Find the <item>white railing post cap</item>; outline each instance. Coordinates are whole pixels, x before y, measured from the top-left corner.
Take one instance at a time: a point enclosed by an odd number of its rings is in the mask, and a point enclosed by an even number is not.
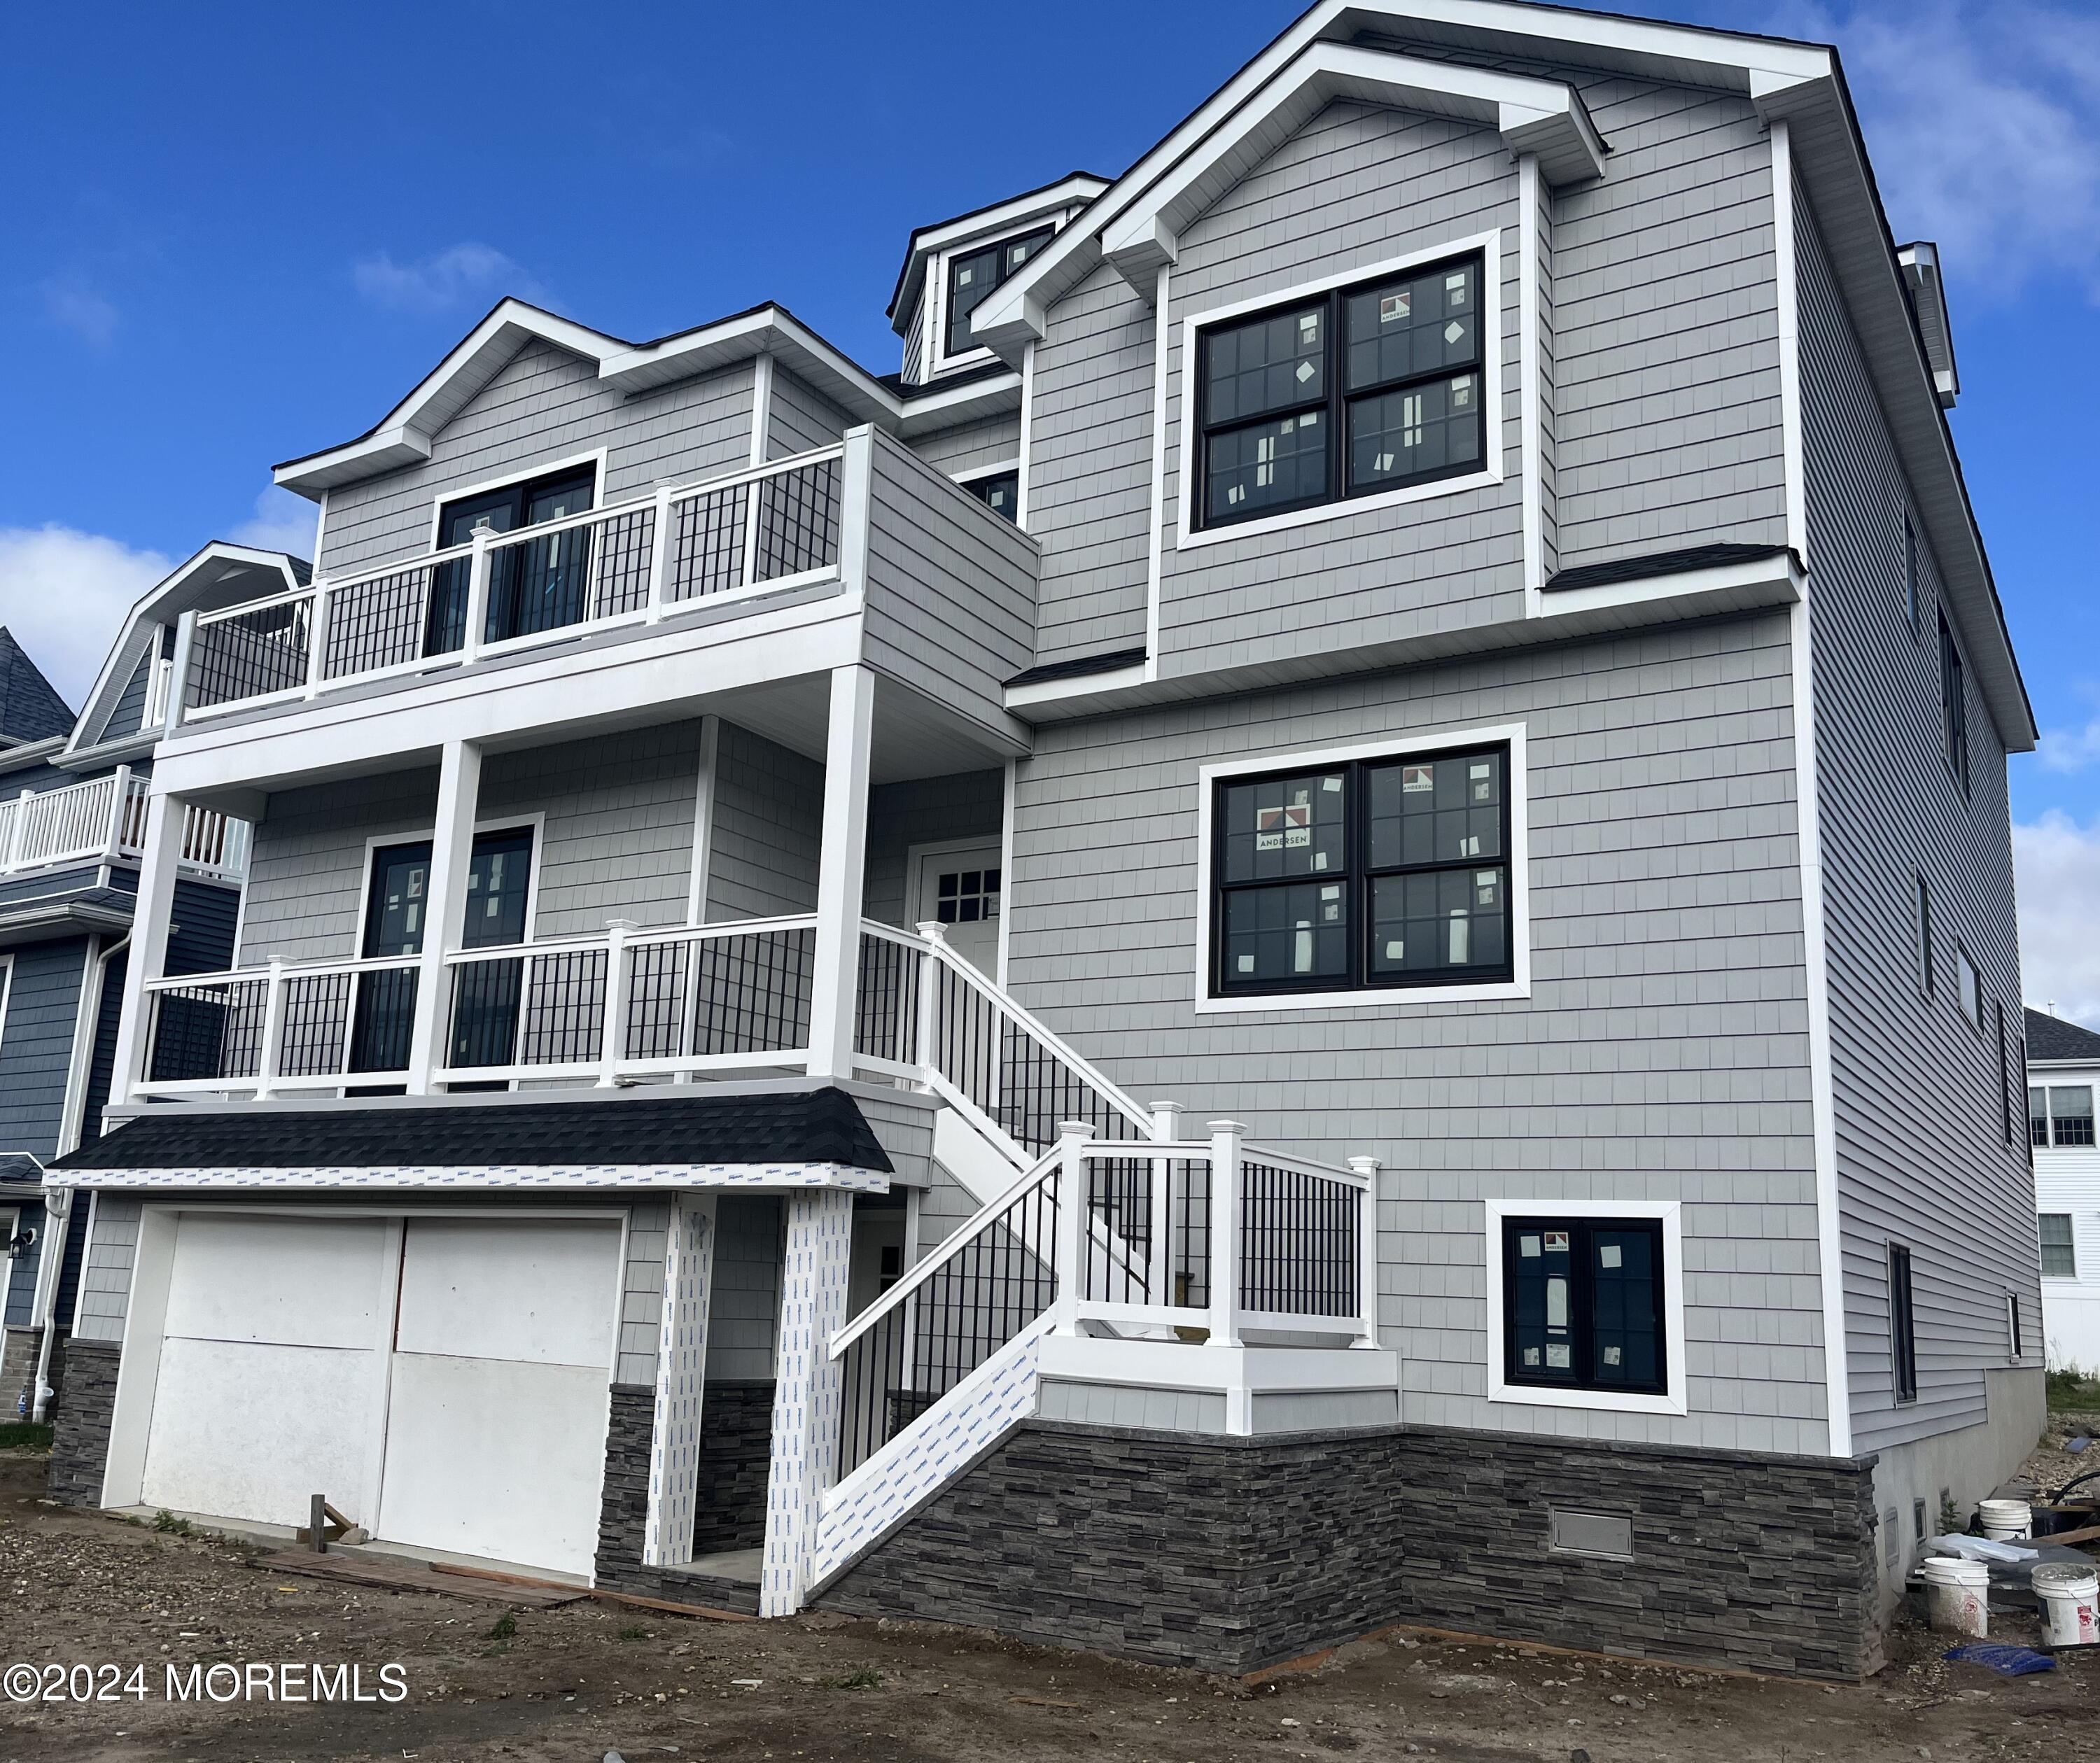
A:
[[[929,941],[938,943],[945,940],[946,927],[944,923],[937,920],[918,923],[915,928],[919,936]]]
[[[1177,1116],[1185,1112],[1185,1105],[1175,1101],[1167,1100],[1158,1100],[1149,1104],[1149,1111],[1154,1114],[1170,1113]]]
[[[1233,1120],[1215,1120],[1207,1122],[1207,1131],[1214,1135],[1230,1134],[1243,1137],[1249,1130],[1245,1124]]]
[[[1352,1170],[1367,1178],[1374,1176],[1383,1166],[1381,1159],[1372,1156],[1352,1156],[1346,1160]]]
[[[1094,1130],[1091,1123],[1084,1121],[1065,1121],[1058,1122],[1058,1135],[1062,1139],[1086,1139],[1093,1137]]]
[[[608,918],[605,922],[607,929],[613,932],[632,932],[641,928],[641,921],[624,917]]]

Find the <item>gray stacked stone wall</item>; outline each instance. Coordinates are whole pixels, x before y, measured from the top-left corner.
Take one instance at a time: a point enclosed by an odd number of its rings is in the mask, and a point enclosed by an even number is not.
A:
[[[693,1549],[696,1557],[763,1545],[774,1384],[771,1381],[709,1380],[704,1391],[701,1449]]]
[[[22,1392],[33,1382],[42,1330],[35,1328],[10,1326],[4,1329],[4,1343],[0,1343],[0,1403],[4,1403],[4,1409],[0,1409],[0,1420],[11,1421],[26,1416],[26,1410],[18,1414],[17,1404]]]
[[[99,1505],[106,1466],[121,1352],[118,1344],[69,1338],[55,1347],[55,1355],[62,1355],[62,1377],[53,1378],[60,1391],[53,1405],[54,1442],[50,1475],[51,1497],[66,1505]]]
[[[1037,1421],[1017,1429],[953,1485],[819,1592],[818,1604],[847,1613],[950,1620],[1040,1642],[1241,1674],[1396,1623],[1655,1658],[1838,1679],[1856,1679],[1879,1666],[1871,1461],[1717,1453],[1416,1427],[1249,1439],[1199,1439]],[[1625,1521],[1630,1561],[1563,1552],[1550,1544],[1553,1509]]]

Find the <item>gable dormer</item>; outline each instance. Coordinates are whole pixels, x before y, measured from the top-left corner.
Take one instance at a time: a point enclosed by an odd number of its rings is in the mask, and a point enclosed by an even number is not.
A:
[[[995,358],[970,336],[970,315],[983,300],[1031,262],[1055,235],[1109,184],[1106,179],[1077,171],[1043,187],[914,231],[889,315],[904,345],[900,377],[905,385],[921,385],[951,373],[984,366]]]

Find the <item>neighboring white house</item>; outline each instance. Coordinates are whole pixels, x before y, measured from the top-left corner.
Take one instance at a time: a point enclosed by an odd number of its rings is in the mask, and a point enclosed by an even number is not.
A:
[[[2029,1113],[2040,1241],[2045,1349],[2048,1367],[2100,1373],[2100,1144],[2096,1144],[2094,1098],[2100,1084],[2100,1034],[2030,1008],[2026,1014]]]

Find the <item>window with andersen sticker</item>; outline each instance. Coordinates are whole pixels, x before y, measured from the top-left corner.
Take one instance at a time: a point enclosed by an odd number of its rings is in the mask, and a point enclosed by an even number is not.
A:
[[[1396,756],[1218,782],[1213,811],[1212,996],[1393,988],[1509,979],[1512,971],[1509,906],[1507,747]]]
[[[1485,456],[1481,258],[1476,256],[1344,289],[1202,331],[1198,367],[1200,442],[1198,524],[1212,527],[1481,469]]]

